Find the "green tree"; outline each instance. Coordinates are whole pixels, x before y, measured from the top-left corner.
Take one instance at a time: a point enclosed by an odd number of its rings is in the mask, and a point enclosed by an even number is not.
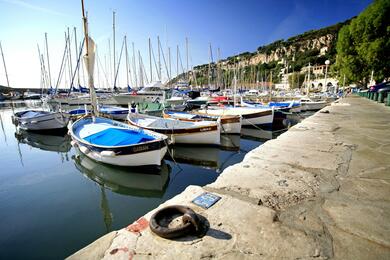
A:
[[[390,60],[388,56],[390,52],[390,0],[375,0],[372,4],[367,7],[359,16],[353,19],[349,25],[345,25],[339,32],[336,50],[337,48],[336,68],[339,72],[340,80],[345,74],[347,83],[356,82],[366,86],[370,77],[371,71],[374,71],[374,80],[381,81],[390,76]]]

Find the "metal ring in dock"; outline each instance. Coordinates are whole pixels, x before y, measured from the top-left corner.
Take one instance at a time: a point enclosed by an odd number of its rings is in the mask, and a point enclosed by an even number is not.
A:
[[[201,229],[201,225],[200,220],[197,214],[190,208],[185,206],[177,205],[173,205],[161,209],[154,213],[150,220],[149,226],[152,232],[163,238],[176,238],[181,237],[192,234],[197,235]],[[168,225],[163,225],[162,222],[165,219],[172,219],[176,215],[182,215],[182,220],[183,224],[178,227],[174,228],[169,228]]]

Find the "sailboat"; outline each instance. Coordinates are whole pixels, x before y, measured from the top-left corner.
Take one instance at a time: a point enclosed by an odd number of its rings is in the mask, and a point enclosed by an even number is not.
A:
[[[86,52],[84,59],[87,70],[88,78],[88,85],[90,90],[92,107],[91,114],[76,121],[71,125],[69,131],[72,138],[72,145],[76,147],[85,155],[93,160],[113,165],[124,166],[136,166],[155,165],[160,166],[162,159],[167,151],[167,136],[139,128],[141,127],[132,126],[99,116],[94,85],[93,70],[94,70],[95,46],[94,42],[88,35],[87,19],[84,10],[84,1],[82,0],[82,11],[86,48]]]

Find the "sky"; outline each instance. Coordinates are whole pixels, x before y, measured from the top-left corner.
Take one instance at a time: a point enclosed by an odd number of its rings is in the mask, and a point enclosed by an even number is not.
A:
[[[116,63],[118,60],[124,36],[127,35],[130,57],[132,53],[131,43],[134,43],[135,51],[140,51],[147,75],[150,79],[148,47],[148,38],[150,37],[155,55],[157,56],[157,36],[159,36],[164,54],[168,62],[168,47],[171,47],[171,59],[172,75],[176,75],[176,49],[178,44],[184,69],[186,64],[185,38],[188,37],[190,66],[207,63],[209,59],[209,43],[212,47],[213,59],[217,59],[217,48],[220,49],[221,59],[247,51],[255,51],[258,47],[280,39],[285,39],[312,29],[317,29],[343,21],[357,15],[373,1],[367,0],[200,0],[84,0],[89,22],[90,35],[96,41],[100,63],[98,76],[95,67],[95,81],[104,86],[109,82],[112,87],[113,77],[113,47],[112,12],[116,11]],[[77,40],[82,41],[81,0],[0,0],[0,37],[10,82],[10,86],[22,88],[41,88],[41,69],[37,44],[45,55],[45,33],[47,33],[52,86],[56,86],[65,46],[65,32],[68,26],[73,32],[73,26],[77,28]],[[124,57],[122,57],[116,86],[126,87],[126,79]],[[3,64],[0,64],[0,85],[7,85]],[[75,66],[75,56],[74,36],[72,36],[71,54],[74,68]],[[60,88],[70,81],[64,76],[60,84]],[[157,80],[155,68],[153,68],[153,79]],[[163,80],[167,78],[166,72],[163,68]],[[166,67],[161,57],[162,68]],[[45,56],[45,67],[48,67]],[[134,78],[130,84],[134,85]]]

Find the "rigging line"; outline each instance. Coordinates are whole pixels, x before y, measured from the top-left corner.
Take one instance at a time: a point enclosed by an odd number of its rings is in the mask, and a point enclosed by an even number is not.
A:
[[[116,88],[116,83],[118,75],[120,65],[122,56],[122,54],[124,47],[125,41],[124,39],[122,45],[119,58],[118,62],[118,66],[117,66],[115,75],[113,87]]]
[[[167,64],[166,61],[163,49],[162,48],[161,44],[159,44],[159,46],[161,50],[162,55],[165,67],[168,79],[168,81],[170,81],[170,77]]]
[[[76,76],[80,63],[82,53],[84,45],[85,40],[83,40],[82,43],[79,53],[77,62],[76,67],[73,74],[71,81],[70,88],[69,87],[68,97],[70,94],[71,90],[73,86],[74,80]]]
[[[158,71],[158,69],[156,60],[153,48],[151,45],[151,51],[154,63],[156,71]]]
[[[103,66],[102,67],[102,63],[101,63],[99,55],[96,55],[98,63],[98,65],[100,64],[101,69],[106,80],[107,86],[109,85],[109,81],[106,73]]]
[[[61,79],[62,78],[64,63],[65,58],[67,50],[68,39],[67,38],[66,43],[64,51],[62,60],[60,68],[59,74],[56,85],[55,89],[55,93],[56,93]]]

